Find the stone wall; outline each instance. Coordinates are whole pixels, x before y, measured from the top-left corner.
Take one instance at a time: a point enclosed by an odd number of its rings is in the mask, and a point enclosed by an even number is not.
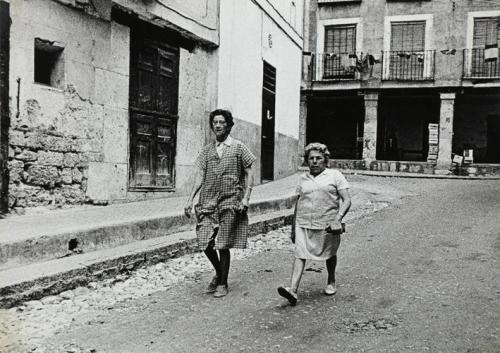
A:
[[[11,3],[12,28],[11,33],[10,111],[12,119],[9,134],[9,171],[10,175],[9,204],[11,208],[81,204],[87,202],[99,204],[175,196],[187,193],[195,155],[207,141],[208,113],[214,109],[217,99],[217,53],[201,39],[190,51],[181,47],[179,65],[179,117],[177,131],[176,182],[175,192],[156,191],[150,192],[129,190],[129,111],[130,27],[115,22],[102,14],[107,11],[92,12],[83,2],[34,0]],[[35,74],[35,49],[38,38],[62,49],[61,62],[63,69],[57,85],[36,83]]]

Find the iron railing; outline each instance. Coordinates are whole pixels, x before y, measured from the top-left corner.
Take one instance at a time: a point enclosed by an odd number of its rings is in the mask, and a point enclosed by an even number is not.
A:
[[[435,50],[425,50],[423,51],[384,51],[382,57],[383,62],[382,71],[382,80],[391,80],[414,81],[433,80],[435,71]]]
[[[463,61],[464,63],[463,78],[470,79],[496,79],[500,78],[500,57],[498,48],[494,49],[490,52],[488,52],[483,48],[476,48],[472,49],[463,49]]]
[[[363,59],[363,53],[314,53],[311,55],[310,74],[311,81],[328,81],[351,80],[359,80],[359,74]]]

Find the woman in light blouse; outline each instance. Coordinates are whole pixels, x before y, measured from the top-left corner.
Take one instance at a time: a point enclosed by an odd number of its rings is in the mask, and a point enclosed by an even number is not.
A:
[[[327,168],[330,153],[325,145],[320,143],[311,143],[306,146],[304,158],[310,170],[301,176],[297,191],[294,221],[292,225],[292,240],[295,244],[295,257],[293,265],[290,287],[278,287],[278,293],[289,301],[293,305],[297,304],[298,297],[297,292],[304,269],[306,260],[325,261],[328,274],[327,284],[324,290],[325,295],[332,295],[336,293],[335,270],[337,262],[337,250],[340,244],[340,235],[343,230],[342,220],[351,206],[351,202],[348,189],[349,185],[342,173],[337,170]]]

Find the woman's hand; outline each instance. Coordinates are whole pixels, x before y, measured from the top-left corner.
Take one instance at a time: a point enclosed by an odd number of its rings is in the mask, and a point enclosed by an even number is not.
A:
[[[247,212],[247,211],[249,207],[249,200],[245,198],[243,198],[240,203],[237,209],[238,212],[243,213]]]
[[[342,232],[342,226],[341,221],[337,218],[326,227],[326,231],[329,233],[336,234],[341,234]]]
[[[193,206],[193,202],[190,200],[188,200],[184,208],[184,213],[187,218],[190,218]]]

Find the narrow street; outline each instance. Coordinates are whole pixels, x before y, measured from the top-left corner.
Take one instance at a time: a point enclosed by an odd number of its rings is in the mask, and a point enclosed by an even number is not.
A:
[[[8,336],[12,344],[6,346],[7,352],[102,352],[115,353],[138,352],[454,352],[498,352],[500,348],[500,262],[500,224],[499,220],[500,186],[498,181],[437,180],[378,178],[381,191],[389,184],[408,193],[385,208],[348,224],[348,232],[342,239],[337,270],[337,295],[328,297],[321,293],[327,277],[323,263],[307,262],[297,306],[292,307],[276,293],[276,287],[288,283],[291,270],[292,248],[287,227],[252,239],[249,251],[233,253],[229,295],[220,300],[202,292],[212,276],[206,261],[200,254],[190,255],[137,272],[129,277],[60,294],[64,300],[51,298],[1,312],[3,317],[17,333],[32,332],[36,346],[17,350],[16,340],[30,338]],[[176,278],[167,284],[160,279],[168,274]],[[136,295],[139,286],[142,294]]]

